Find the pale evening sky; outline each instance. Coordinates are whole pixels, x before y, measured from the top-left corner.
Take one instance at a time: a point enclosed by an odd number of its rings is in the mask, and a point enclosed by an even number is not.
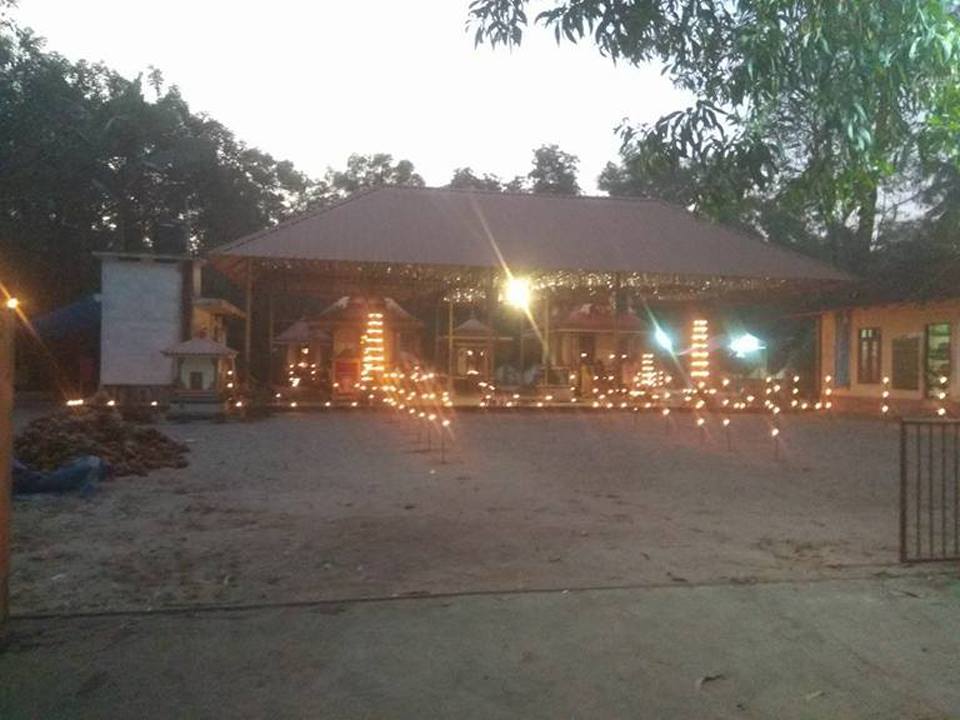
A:
[[[639,124],[686,105],[688,100],[654,69],[612,64],[589,44],[557,46],[550,31],[540,29],[528,34],[521,49],[474,47],[472,35],[464,30],[469,0],[279,0],[250,2],[218,0],[166,0],[162,3],[126,0],[21,0],[13,18],[48,39],[47,47],[73,59],[101,60],[130,77],[152,65],[162,70],[168,83],[177,84],[194,111],[204,111],[230,127],[238,137],[319,177],[329,166],[342,167],[349,153],[386,152],[412,160],[429,185],[445,185],[455,167],[468,165],[478,172],[493,172],[506,178],[528,173],[534,146],[552,142],[581,158],[580,184],[591,193],[603,164],[616,157],[620,142],[613,130],[625,116]]]

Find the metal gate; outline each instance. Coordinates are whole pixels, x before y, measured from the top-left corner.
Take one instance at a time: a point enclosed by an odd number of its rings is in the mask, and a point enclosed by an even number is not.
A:
[[[900,438],[900,562],[924,562],[960,559],[960,420],[930,419],[901,420]]]

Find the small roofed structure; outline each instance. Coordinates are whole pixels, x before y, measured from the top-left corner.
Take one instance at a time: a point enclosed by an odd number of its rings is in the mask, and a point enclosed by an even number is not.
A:
[[[296,387],[318,387],[326,390],[328,383],[328,370],[331,359],[332,335],[326,331],[317,327],[315,321],[311,321],[306,318],[300,318],[273,339],[274,350],[282,354],[281,363],[277,363],[283,370],[283,383],[290,385],[297,377]]]
[[[189,339],[168,348],[162,353],[174,360],[173,391],[169,402],[172,413],[188,416],[209,417],[226,414],[227,403],[235,387],[235,370],[234,363],[237,352],[223,344],[203,335]]]
[[[231,319],[245,319],[245,313],[231,303],[221,298],[205,297],[194,297],[192,301],[192,332],[194,336],[203,334],[217,342],[225,344],[227,339],[227,321]]]
[[[302,317],[274,338],[274,343],[280,345],[291,345],[317,343],[323,343],[328,344],[332,341],[330,335],[326,332],[312,327],[309,321]]]
[[[648,350],[650,329],[647,323],[629,309],[616,313],[610,304],[591,302],[578,305],[552,322],[547,330],[548,364],[552,384],[566,386],[573,382],[584,392],[589,392],[592,378],[597,375],[606,375],[615,367],[619,367],[625,383],[632,377],[643,353]]]
[[[406,358],[420,358],[423,323],[388,297],[343,296],[314,317],[300,319],[275,338],[274,343],[296,348],[294,358],[288,352],[286,366],[287,384],[293,388],[328,383],[334,395],[353,395],[359,392],[366,369],[378,372],[404,364]]]
[[[487,351],[489,342],[509,343],[514,340],[509,336],[496,336],[494,330],[488,325],[475,318],[471,318],[454,328],[452,335],[446,334],[440,337],[448,355],[452,353],[452,362],[446,363],[453,375],[454,387],[459,392],[476,392],[478,381],[493,374],[489,364]]]

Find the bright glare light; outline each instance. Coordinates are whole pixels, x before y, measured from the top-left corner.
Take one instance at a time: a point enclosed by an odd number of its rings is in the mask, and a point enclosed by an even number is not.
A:
[[[668,351],[673,351],[673,342],[670,336],[661,328],[657,326],[654,337],[659,346]]]
[[[729,348],[737,357],[745,357],[761,350],[765,347],[757,337],[749,333],[745,333],[731,340]]]
[[[505,293],[505,297],[507,304],[517,309],[526,310],[529,306],[532,292],[529,278],[517,277],[510,277],[507,282]]]
[[[8,297],[5,302],[5,307],[10,310],[15,310],[19,307],[19,302],[17,298],[13,297]]]

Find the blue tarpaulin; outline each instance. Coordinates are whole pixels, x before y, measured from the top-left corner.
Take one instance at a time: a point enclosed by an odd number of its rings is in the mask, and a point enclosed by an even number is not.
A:
[[[14,458],[13,463],[13,494],[61,493],[75,491],[85,495],[94,491],[97,483],[105,479],[109,474],[109,465],[98,456],[82,456],[50,472],[33,471]]]

